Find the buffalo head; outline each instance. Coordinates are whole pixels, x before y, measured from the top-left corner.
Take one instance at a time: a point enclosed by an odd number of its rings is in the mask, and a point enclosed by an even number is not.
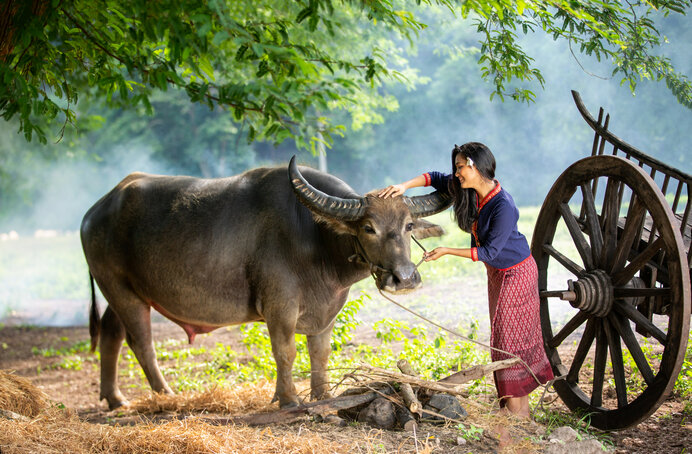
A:
[[[424,196],[383,198],[378,197],[375,192],[352,198],[341,198],[324,193],[310,184],[300,172],[293,157],[289,165],[289,178],[294,191],[302,203],[309,208],[316,220],[327,224],[338,233],[348,234],[354,237],[355,253],[363,260],[372,266],[376,276],[376,282],[379,289],[394,293],[409,291],[421,286],[421,277],[411,259],[410,239],[413,234],[419,239],[441,235],[445,232],[441,227],[420,218],[437,213],[449,207],[452,201],[448,195],[436,192]]]

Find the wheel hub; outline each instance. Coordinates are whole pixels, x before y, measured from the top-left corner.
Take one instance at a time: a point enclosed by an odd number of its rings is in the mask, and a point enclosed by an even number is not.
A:
[[[614,300],[614,295],[612,282],[610,276],[603,270],[597,269],[587,273],[575,282],[571,280],[568,281],[570,291],[573,292],[569,301],[573,307],[579,309],[597,317],[604,317],[611,311]]]

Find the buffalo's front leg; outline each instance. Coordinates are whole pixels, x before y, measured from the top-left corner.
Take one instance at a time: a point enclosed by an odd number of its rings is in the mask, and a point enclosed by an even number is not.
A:
[[[293,314],[293,311],[289,309],[277,314],[266,314],[266,320],[271,342],[273,355],[277,366],[277,374],[276,391],[272,402],[278,400],[281,408],[297,406],[299,402],[292,377],[292,368],[296,356],[295,337],[295,326],[297,318],[297,314]]]
[[[327,374],[327,368],[329,356],[331,352],[331,338],[333,323],[320,334],[307,336],[307,344],[310,356],[311,370],[311,397],[316,400],[320,400],[332,397],[329,391],[329,378]]]

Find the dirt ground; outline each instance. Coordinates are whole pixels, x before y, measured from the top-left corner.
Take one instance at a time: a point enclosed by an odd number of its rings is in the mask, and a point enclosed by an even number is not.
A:
[[[35,349],[64,347],[89,338],[87,327],[61,328],[16,326],[0,327],[0,369],[13,371],[20,376],[27,377],[54,401],[74,410],[85,420],[95,423],[118,423],[118,414],[108,411],[106,404],[98,401],[99,372],[92,362],[85,362],[82,370],[70,370],[50,367],[63,358],[48,358],[35,354]],[[688,453],[692,448],[692,420],[682,413],[683,403],[670,398],[646,421],[633,428],[610,434],[616,453]],[[312,431],[330,439],[361,440],[359,447],[364,452],[418,452],[411,434],[400,431],[381,431],[357,424],[341,427],[306,420],[302,422],[272,428],[275,434],[286,432]],[[479,441],[460,445],[458,441],[458,432],[454,428],[421,424],[416,439],[433,448],[432,452],[498,452],[498,440],[486,431]],[[207,335],[199,336],[195,342],[196,346],[214,346],[218,341],[242,349],[238,344],[238,331],[234,329],[221,329]],[[155,339],[185,339],[185,335],[179,327],[166,321],[153,324]],[[139,379],[120,375],[121,390],[131,400],[147,395],[148,391],[139,385]],[[534,423],[529,425],[518,424],[513,433],[528,439],[539,440],[546,428]],[[524,446],[524,452],[540,452],[544,445],[534,443]],[[491,403],[483,403],[489,413],[493,411]],[[363,338],[359,341],[371,342],[375,340]],[[558,399],[552,406],[561,407]]]

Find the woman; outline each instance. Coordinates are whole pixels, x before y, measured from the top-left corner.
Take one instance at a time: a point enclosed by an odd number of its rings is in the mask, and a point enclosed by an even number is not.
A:
[[[432,186],[437,190],[450,193],[453,197],[455,218],[461,229],[472,234],[470,248],[439,247],[423,255],[426,261],[436,260],[445,255],[452,255],[484,262],[487,270],[489,308],[491,324],[491,347],[518,355],[528,366],[533,374],[522,363],[495,373],[495,382],[502,412],[508,411],[519,416],[530,418],[528,394],[538,386],[537,377],[543,384],[554,377],[544,350],[540,325],[537,268],[526,239],[517,229],[519,213],[512,198],[495,179],[495,158],[489,149],[481,143],[471,142],[453,148],[452,155],[454,177],[438,172],[428,172],[403,183],[387,187],[378,194],[384,198],[402,195],[409,187]],[[493,361],[509,358],[506,354],[491,350]]]

